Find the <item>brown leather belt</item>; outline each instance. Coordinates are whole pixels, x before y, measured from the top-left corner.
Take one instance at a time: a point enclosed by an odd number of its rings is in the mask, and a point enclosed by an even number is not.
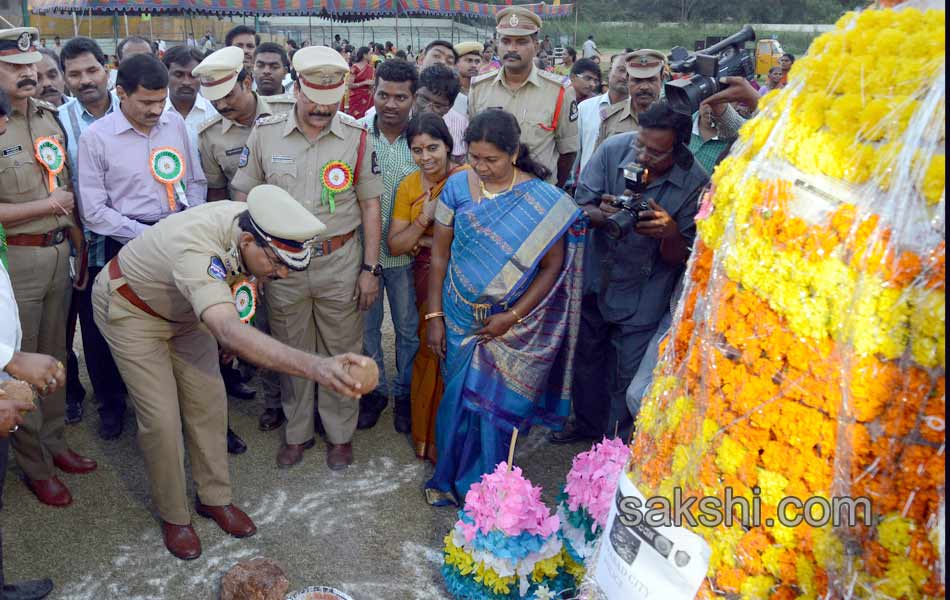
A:
[[[312,248],[312,255],[318,257],[325,256],[342,248],[345,244],[347,242],[354,237],[356,229],[345,234],[339,235],[321,242],[316,242]]]
[[[167,320],[156,312],[143,301],[131,288],[126,282],[115,290],[132,304],[149,315],[163,320]],[[113,258],[108,265],[108,269],[110,280],[114,280],[122,277],[122,271],[116,258]]]
[[[42,234],[20,234],[7,237],[7,244],[11,246],[52,247],[65,241],[67,236],[65,227]]]

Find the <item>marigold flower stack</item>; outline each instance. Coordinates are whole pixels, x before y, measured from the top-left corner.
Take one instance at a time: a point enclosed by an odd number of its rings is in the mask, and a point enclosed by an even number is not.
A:
[[[813,498],[867,497],[872,505],[869,526],[859,508],[859,523],[822,526],[744,525],[690,528],[711,544],[712,557],[700,595],[779,599],[827,597],[942,598],[945,593],[941,536],[945,463],[945,46],[945,8],[932,2],[883,7],[844,15],[833,30],[817,38],[791,71],[787,88],[764,96],[757,116],[741,129],[739,144],[713,174],[714,188],[704,200],[698,223],[699,238],[686,273],[686,286],[648,398],[643,402],[626,474],[644,495],[671,497],[678,486],[686,496],[723,498],[727,487],[737,496],[761,498],[763,520],[776,518],[776,507],[782,497]]]

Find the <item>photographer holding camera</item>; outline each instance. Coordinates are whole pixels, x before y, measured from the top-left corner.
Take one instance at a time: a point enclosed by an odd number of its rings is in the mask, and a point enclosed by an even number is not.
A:
[[[683,270],[694,239],[699,196],[709,177],[687,148],[691,133],[691,117],[673,111],[664,100],[639,115],[639,131],[615,135],[602,143],[582,172],[574,199],[590,217],[592,228],[585,257],[582,318],[578,339],[573,386],[574,422],[563,431],[548,436],[554,444],[612,436],[615,432],[627,439],[634,420],[625,403],[625,393],[662,318],[669,310],[673,289]]]

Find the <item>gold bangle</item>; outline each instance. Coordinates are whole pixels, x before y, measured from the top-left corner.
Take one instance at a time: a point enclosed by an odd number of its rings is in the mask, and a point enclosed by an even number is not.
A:
[[[518,312],[514,307],[510,307],[508,310],[513,313],[516,317],[517,318],[516,323],[520,324],[522,323],[524,319]]]
[[[424,320],[427,321],[433,318],[440,317],[444,317],[444,312],[440,311],[436,311],[436,312],[429,313],[424,316]]]

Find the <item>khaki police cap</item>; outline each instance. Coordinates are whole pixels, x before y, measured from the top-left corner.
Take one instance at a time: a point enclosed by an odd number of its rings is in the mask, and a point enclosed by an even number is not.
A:
[[[661,72],[666,64],[666,57],[658,51],[650,49],[641,49],[625,55],[627,75],[637,78],[650,78]]]
[[[542,26],[541,18],[536,14],[530,10],[522,6],[510,6],[497,13],[496,18],[496,30],[500,35],[521,36],[529,36],[538,32]]]
[[[38,29],[31,27],[18,27],[20,28],[4,29],[0,30],[0,61],[13,64],[33,64],[42,61],[42,55],[36,50],[36,43],[39,37]]]
[[[281,261],[294,271],[304,271],[311,261],[311,250],[314,238],[325,230],[326,226],[299,203],[285,190],[274,185],[265,184],[254,187],[248,194],[247,202],[252,224],[260,235],[265,239]]]
[[[462,42],[455,45],[454,49],[459,58],[468,54],[475,53],[480,55],[484,49],[483,43],[471,41],[469,42]]]
[[[297,73],[301,89],[312,102],[326,105],[337,104],[342,100],[346,90],[345,77],[349,71],[348,65],[340,53],[333,49],[325,46],[309,46],[295,52],[292,60],[294,69]]]
[[[243,66],[244,54],[241,48],[230,46],[216,51],[208,56],[192,70],[192,76],[199,78],[201,94],[208,100],[213,101],[218,100],[228,95],[235,86],[239,74]]]

